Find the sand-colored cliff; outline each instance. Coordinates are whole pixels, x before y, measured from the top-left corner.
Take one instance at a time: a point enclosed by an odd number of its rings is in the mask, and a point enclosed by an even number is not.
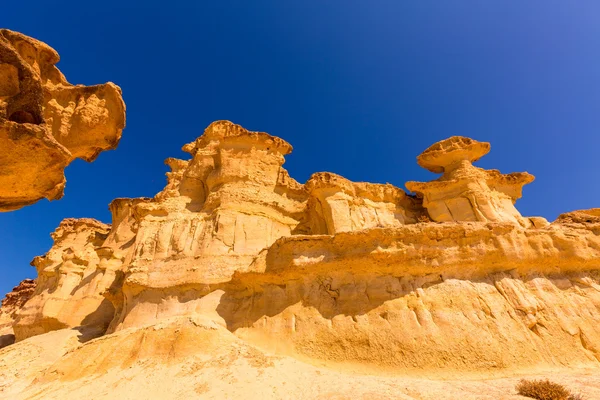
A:
[[[117,199],[111,203],[112,226],[90,219],[64,220],[53,235],[54,245],[47,254],[32,261],[38,272],[37,286],[31,299],[15,313],[13,326],[16,343],[0,351],[0,394],[15,398],[109,398],[113,396],[155,398],[328,398],[485,399],[512,398],[519,374],[545,374],[579,386],[585,394],[600,396],[597,374],[600,363],[600,217],[597,209],[566,213],[551,223],[540,217],[522,216],[515,206],[524,185],[534,179],[529,173],[504,174],[472,165],[490,150],[490,144],[456,136],[433,145],[417,158],[420,165],[443,176],[430,183],[408,182],[413,195],[389,184],[356,183],[331,173],[316,173],[303,185],[292,179],[282,165],[292,145],[266,133],[249,131],[226,120],[210,124],[202,136],[183,148],[192,156],[189,160],[168,159],[167,186],[153,198]],[[32,360],[28,366],[20,365],[25,353]]]
[[[5,29],[0,29],[0,211],[11,211],[33,203],[43,198],[53,200],[62,198],[66,180],[63,171],[69,163],[78,158],[91,162],[103,151],[117,148],[125,123],[125,107],[119,87],[112,83],[92,86],[71,85],[55,65],[59,60],[59,54],[46,44],[25,35]]]
[[[7,294],[0,304],[0,348],[1,348],[14,343],[15,339],[13,328],[15,316],[16,314],[31,297],[35,291],[36,283],[34,279],[25,279],[12,289],[13,290]]]

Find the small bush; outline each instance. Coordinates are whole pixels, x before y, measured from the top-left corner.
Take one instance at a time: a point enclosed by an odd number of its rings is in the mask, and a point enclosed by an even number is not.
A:
[[[516,388],[519,395],[539,400],[583,400],[582,396],[573,394],[563,386],[559,384],[551,382],[548,380],[526,380],[522,379],[518,384]]]

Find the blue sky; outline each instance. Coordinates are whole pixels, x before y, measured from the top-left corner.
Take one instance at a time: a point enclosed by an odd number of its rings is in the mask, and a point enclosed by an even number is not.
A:
[[[537,180],[526,187],[516,207],[525,215],[541,215],[553,221],[560,212],[599,206],[598,162],[600,143],[600,4],[596,1],[355,1],[151,1],[53,2],[36,0],[27,2],[9,1],[2,5],[0,26],[19,31],[48,43],[62,55],[59,67],[71,83],[94,84],[112,81],[121,86],[127,107],[127,124],[119,149],[104,153],[92,164],[78,160],[68,167],[65,197],[59,201],[44,201],[15,212],[0,213],[0,294],[8,291],[23,278],[36,276],[30,260],[51,248],[50,234],[64,217],[92,217],[109,223],[108,203],[115,197],[152,196],[165,185],[165,157],[184,157],[180,146],[195,139],[213,120],[228,119],[252,130],[261,130],[286,139],[295,147],[284,166],[302,183],[314,172],[331,171],[356,181],[387,182],[403,188],[407,180],[430,180],[436,176],[416,166],[415,157],[432,143],[456,134],[492,142],[492,152],[477,164],[504,172],[529,171]]]

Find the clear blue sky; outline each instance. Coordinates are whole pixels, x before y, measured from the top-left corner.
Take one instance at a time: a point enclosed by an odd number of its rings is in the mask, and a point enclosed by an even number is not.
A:
[[[66,196],[60,201],[43,201],[15,212],[0,213],[0,293],[5,293],[24,277],[36,277],[29,260],[46,252],[52,244],[49,234],[65,217],[92,217],[109,223],[108,204],[113,198],[152,196],[165,185],[165,157],[184,156],[180,146],[195,139],[214,120],[229,119],[249,129],[266,131],[290,141],[295,148],[284,166],[302,183],[316,171],[331,171],[356,181],[389,182],[402,188],[407,180],[429,180],[435,176],[417,167],[415,157],[432,143],[455,134],[492,142],[492,151],[478,165],[506,172],[529,171],[537,180],[526,187],[516,207],[525,215],[541,215],[553,221],[560,212],[600,206],[599,172],[600,142],[600,3],[596,1],[427,1],[423,0],[265,1],[156,1],[134,2],[106,0],[96,1],[4,1],[0,13],[0,26],[19,31],[48,43],[62,55],[59,67],[71,83],[93,84],[113,81],[122,87],[127,107],[127,124],[120,146],[90,164],[77,160],[67,170]]]

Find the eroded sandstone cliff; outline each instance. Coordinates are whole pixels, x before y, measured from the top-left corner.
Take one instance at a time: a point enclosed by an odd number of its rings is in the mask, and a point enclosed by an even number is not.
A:
[[[15,342],[15,338],[13,328],[15,315],[31,297],[34,292],[36,285],[36,281],[31,279],[25,279],[9,293],[5,297],[2,301],[0,307],[0,348],[4,347]]]
[[[59,54],[46,44],[25,35],[5,29],[0,29],[0,211],[11,211],[33,203],[43,198],[50,200],[61,199],[65,185],[64,168],[76,158],[92,162],[102,151],[117,148],[125,123],[125,107],[119,87],[112,83],[92,86],[71,85],[55,65],[59,60]]]
[[[161,364],[208,366],[206,359],[228,359],[237,371],[249,362],[255,373],[257,361],[269,372],[274,364],[289,365],[315,380],[318,374],[296,360],[335,368],[396,374],[423,374],[450,377],[460,374],[492,374],[564,367],[600,368],[600,223],[598,209],[565,213],[551,224],[543,218],[522,216],[514,205],[533,176],[527,173],[503,174],[471,165],[490,150],[490,144],[459,137],[450,138],[428,148],[418,159],[419,165],[444,175],[435,182],[406,184],[416,196],[391,185],[353,182],[332,173],[316,173],[304,184],[297,183],[283,167],[285,155],[293,149],[286,141],[262,132],[251,132],[226,120],[211,124],[200,138],[182,148],[192,156],[189,160],[168,159],[167,187],[153,198],[117,199],[111,203],[112,227],[91,219],[64,220],[53,235],[55,244],[47,254],[32,261],[38,272],[38,285],[32,298],[16,313],[13,326],[17,342],[6,350],[44,341],[47,334],[64,341],[64,353],[54,355],[52,366],[40,364],[35,386],[9,385],[11,393],[47,393],[57,375],[66,382],[80,380],[90,375],[110,377],[110,373]],[[77,328],[82,344],[74,341],[67,328]],[[119,347],[119,355],[107,357],[102,352]]]
[[[455,136],[437,143],[424,151],[417,159],[419,165],[434,173],[443,173],[442,177],[432,182],[407,182],[406,187],[420,195],[424,200],[423,204],[432,219],[437,222],[464,221],[499,222],[503,221],[516,222],[528,228],[532,222],[523,219],[514,204],[521,194],[523,186],[533,181],[534,177],[526,172],[522,173],[502,174],[497,170],[485,170],[471,165],[490,151],[490,144],[479,142],[469,138]]]
[[[114,310],[110,302],[103,298],[101,293],[111,285],[114,279],[107,270],[106,265],[101,264],[101,251],[98,247],[107,237],[110,226],[92,219],[65,219],[51,236],[55,241],[52,248],[45,256],[37,257],[31,263],[36,267],[38,276],[36,289],[32,297],[17,314],[13,328],[17,340],[54,330],[76,326],[99,327],[103,333],[113,316]]]

